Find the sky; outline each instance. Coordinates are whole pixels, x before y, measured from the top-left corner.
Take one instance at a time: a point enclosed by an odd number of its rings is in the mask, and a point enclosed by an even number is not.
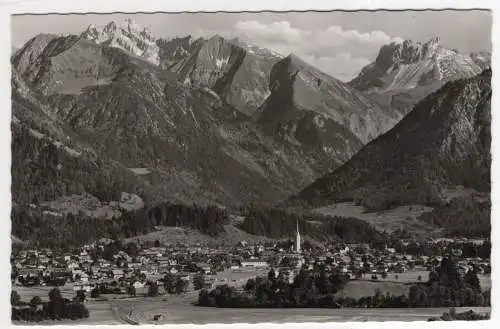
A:
[[[343,81],[348,81],[357,75],[362,67],[375,60],[381,46],[400,39],[411,39],[416,41],[425,42],[434,37],[439,37],[442,45],[462,52],[483,51],[491,51],[491,37],[492,15],[486,11],[423,11],[331,12],[237,13],[117,14],[28,15],[11,17],[11,28],[12,46],[18,48],[31,38],[40,33],[62,33],[79,34],[91,24],[102,25],[112,21],[120,23],[131,17],[138,24],[149,29],[154,36],[160,38],[168,38],[188,35],[205,37],[217,34],[228,38],[237,37],[263,47],[269,48],[284,55],[294,53],[310,64]]]

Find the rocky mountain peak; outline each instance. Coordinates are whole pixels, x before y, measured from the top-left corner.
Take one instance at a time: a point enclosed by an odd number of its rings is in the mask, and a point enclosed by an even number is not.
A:
[[[363,68],[358,76],[348,84],[362,91],[379,92],[414,89],[423,86],[476,75],[480,73],[483,67],[488,67],[480,60],[475,60],[474,55],[462,53],[442,46],[438,37],[434,37],[424,43],[412,40],[396,41],[382,47],[375,61]]]
[[[423,59],[433,57],[440,46],[438,37],[435,37],[424,43],[412,40],[395,41],[387,45],[382,47],[376,60],[376,63],[391,67],[398,67],[401,65],[409,64],[417,62]]]
[[[92,41],[98,44],[102,44],[122,49],[138,56],[142,57],[156,65],[159,65],[159,48],[156,42],[156,38],[145,28],[141,28],[133,19],[127,19],[121,24],[117,24],[116,22],[112,21],[103,26],[90,25],[81,35],[82,38]]]

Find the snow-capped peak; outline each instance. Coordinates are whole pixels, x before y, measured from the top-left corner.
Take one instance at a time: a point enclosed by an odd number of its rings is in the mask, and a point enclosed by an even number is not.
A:
[[[159,64],[159,48],[156,42],[156,40],[146,28],[141,28],[133,19],[126,19],[123,23],[119,25],[112,21],[105,25],[97,27],[92,24],[80,35],[85,39],[93,41],[99,44],[105,44],[114,47],[119,48],[132,53],[135,55],[142,57],[158,66]]]

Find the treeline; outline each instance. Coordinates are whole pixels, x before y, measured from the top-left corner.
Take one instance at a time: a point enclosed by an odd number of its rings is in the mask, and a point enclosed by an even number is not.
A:
[[[121,191],[128,191],[136,194],[147,200],[148,192],[143,190],[144,186],[134,174],[123,168],[114,167],[109,163],[101,160],[98,156],[92,160],[84,156],[71,156],[64,150],[64,146],[59,148],[47,137],[36,138],[27,127],[12,124],[12,166],[11,170],[12,180],[12,198],[19,204],[36,204],[46,201],[51,201],[65,195],[80,194],[84,192],[90,193],[102,201],[115,201],[120,199]]]
[[[449,307],[472,306],[490,306],[491,302],[490,295],[490,291],[482,292],[477,274],[473,271],[468,271],[464,276],[459,272],[456,263],[445,257],[438,268],[429,274],[429,281],[425,284],[411,286],[409,293],[410,307]]]
[[[464,321],[469,321],[488,320],[490,319],[490,315],[489,313],[485,314],[480,314],[475,312],[471,310],[460,313],[456,313],[456,312],[455,308],[451,308],[449,312],[444,312],[439,318],[433,317],[429,318],[428,321],[457,321],[455,320]]]
[[[465,275],[460,275],[453,261],[445,258],[435,272],[431,272],[429,282],[414,285],[410,288],[408,296],[404,294],[398,296],[378,291],[374,295],[359,298],[343,297],[338,297],[337,293],[343,289],[349,278],[338,272],[327,273],[321,268],[310,271],[303,268],[291,283],[280,274],[276,277],[272,269],[266,278],[249,279],[241,292],[226,285],[217,287],[211,291],[203,290],[199,293],[198,305],[213,307],[322,307],[335,308],[344,307],[377,308],[457,307],[468,306],[491,306],[490,291],[482,292],[476,272],[469,272]]]
[[[390,241],[387,245],[395,248],[396,252],[416,256],[427,256],[432,257],[441,254],[451,254],[453,249],[458,249],[462,250],[462,258],[474,258],[479,257],[483,259],[489,259],[491,254],[491,242],[487,240],[480,244],[476,244],[472,242],[460,243],[456,242],[452,243],[445,242],[445,243],[428,244],[412,241],[408,243],[404,243],[392,234],[391,235]]]
[[[202,290],[199,295],[198,306],[235,307],[323,307],[331,306],[335,303],[334,296],[337,292],[341,291],[349,279],[343,274],[339,272],[328,273],[323,269],[319,269],[312,271],[302,269],[291,283],[281,272],[276,276],[274,270],[270,271],[267,277],[258,277],[255,279],[249,279],[241,292],[227,285],[219,286],[209,292],[206,290]]]
[[[437,208],[431,212],[423,214],[418,218],[430,224],[445,228],[448,235],[453,236],[476,237],[489,237],[491,233],[491,200],[479,201],[473,196],[452,199],[447,205]]]
[[[386,235],[376,230],[371,224],[356,218],[349,218],[326,216],[318,214],[306,214],[300,215],[273,208],[261,209],[253,208],[243,210],[242,213],[245,219],[239,226],[242,230],[254,235],[260,235],[272,238],[295,237],[298,221],[300,233],[304,236],[308,236],[320,240],[342,240],[347,243],[361,243],[380,244],[385,242],[387,238]]]
[[[22,301],[20,295],[15,291],[11,291],[11,304],[12,306],[11,321],[23,321],[38,322],[44,320],[56,320],[69,319],[74,320],[89,317],[89,312],[83,303],[85,296],[81,291],[71,300],[62,297],[59,289],[55,288],[50,290],[48,296],[50,301],[46,302],[42,301],[40,297],[36,296],[31,299],[29,303]]]
[[[71,214],[58,217],[44,215],[42,211],[24,207],[14,207],[11,213],[12,227],[12,234],[23,240],[31,242],[39,246],[54,248],[63,247],[73,247],[102,238],[110,238],[115,240],[145,234],[154,231],[155,226],[171,226],[188,227],[212,236],[216,235],[223,231],[223,226],[229,222],[228,211],[214,206],[204,207],[165,203],[148,209],[144,208],[137,211],[123,213],[121,217],[110,220],[97,219]]]

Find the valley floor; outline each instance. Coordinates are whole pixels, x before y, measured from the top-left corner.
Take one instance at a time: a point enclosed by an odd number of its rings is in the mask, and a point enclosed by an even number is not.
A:
[[[39,324],[46,325],[75,324],[95,325],[120,324],[136,324],[193,323],[197,324],[214,323],[231,323],[236,322],[245,323],[268,322],[338,322],[361,321],[426,321],[431,317],[436,317],[448,312],[448,308],[385,309],[366,309],[352,308],[336,309],[304,308],[282,309],[271,308],[267,309],[259,308],[249,309],[200,307],[192,304],[197,301],[198,292],[192,290],[180,295],[172,295],[153,297],[128,297],[121,295],[106,295],[107,300],[87,300],[86,305],[90,312],[90,318],[73,321],[69,320],[61,321],[45,321]],[[397,281],[392,273],[385,279],[375,282],[369,280],[368,275],[365,279],[349,281],[341,294],[345,297],[357,297],[373,295],[376,289],[380,289],[383,293],[388,292],[398,294],[408,293],[409,287],[408,283],[416,282],[416,278],[421,274],[423,282],[429,278],[427,271],[414,271],[399,274]],[[233,286],[240,286],[250,277],[263,274],[265,272],[233,272],[229,270],[217,274],[217,283],[222,284],[226,283]],[[13,287],[21,296],[22,300],[28,300],[35,296],[39,296],[46,299],[50,287]],[[457,313],[471,309],[479,313],[487,313],[492,311],[490,307],[466,307],[457,309]],[[491,277],[487,275],[480,275],[480,281],[483,289],[491,288]],[[71,285],[65,285],[61,290],[63,297],[69,298],[75,295]],[[16,325],[29,325],[33,323],[21,322],[15,322]],[[161,315],[158,321],[153,321],[154,315]]]

